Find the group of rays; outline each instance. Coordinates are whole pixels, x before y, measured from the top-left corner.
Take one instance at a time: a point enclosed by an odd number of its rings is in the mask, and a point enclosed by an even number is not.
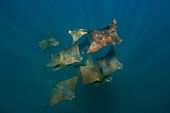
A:
[[[98,64],[94,64],[92,56],[90,55],[86,62],[82,63],[79,65],[75,66],[77,72],[77,76],[74,76],[74,77],[64,81],[58,82],[54,82],[53,87],[52,95],[48,104],[47,107],[49,107],[64,99],[68,99],[70,100],[75,97],[75,93],[74,92],[76,84],[78,80],[82,79],[82,84],[84,85],[92,83],[94,83],[94,87],[97,87],[105,83],[110,82],[112,81],[112,77],[108,75],[110,74],[118,69],[122,69],[123,64],[120,63],[117,59],[114,50],[113,46],[112,45],[108,53],[104,56],[96,59],[97,63]],[[55,71],[72,64],[76,62],[80,62],[83,58],[79,55],[82,54],[89,54],[97,51],[103,47],[108,45],[111,44],[118,44],[123,40],[117,35],[116,28],[116,18],[113,22],[106,27],[100,30],[93,30],[95,31],[82,29],[71,30],[70,29],[68,33],[73,37],[73,45],[71,48],[68,46],[63,50],[54,54],[51,55],[51,61],[46,65],[49,67],[55,66],[54,67],[53,71]],[[51,47],[56,46],[60,43],[59,42],[55,40],[53,36],[50,31],[48,38],[47,39],[40,42],[39,43],[40,49],[44,50]],[[76,42],[85,34],[88,34],[91,40],[91,46],[89,43],[88,36],[84,41],[84,42],[79,45],[78,46]]]

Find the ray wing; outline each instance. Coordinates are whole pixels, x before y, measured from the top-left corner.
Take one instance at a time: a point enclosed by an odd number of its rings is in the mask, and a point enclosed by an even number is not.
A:
[[[70,87],[72,91],[74,91],[77,81],[79,77],[79,75],[76,76],[71,79],[65,81],[65,84],[69,86]]]
[[[87,30],[83,29],[78,29],[74,30],[69,30],[69,34],[73,37],[73,44],[75,42],[80,38],[81,38],[82,35],[87,34]]]

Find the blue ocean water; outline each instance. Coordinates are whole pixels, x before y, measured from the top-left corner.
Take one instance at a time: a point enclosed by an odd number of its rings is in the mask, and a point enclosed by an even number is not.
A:
[[[0,113],[170,113],[170,34],[170,1],[168,0],[26,0],[0,0],[0,67]],[[75,92],[76,96],[72,101],[66,100],[61,101],[49,108],[46,108],[51,95],[52,87],[53,82],[66,80],[76,75],[76,72],[73,66],[66,67],[54,72],[51,68],[45,66],[50,60],[50,51],[60,51],[66,47],[67,45],[72,43],[71,35],[68,34],[68,30],[81,28],[94,30],[104,28],[114,20],[112,19],[117,19],[117,34],[124,40],[119,44],[114,46],[117,58],[124,65],[122,70],[118,70],[111,74],[114,78],[112,83],[105,84],[97,88],[93,88],[92,85],[83,85],[78,81]],[[46,39],[50,30],[52,32],[55,38],[61,44],[43,54],[36,42]],[[108,51],[109,46],[108,46],[93,54],[94,57],[100,57]]]

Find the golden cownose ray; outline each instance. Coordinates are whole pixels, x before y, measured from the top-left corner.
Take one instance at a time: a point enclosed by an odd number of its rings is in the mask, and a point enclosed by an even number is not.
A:
[[[92,58],[90,55],[88,59],[86,62],[86,66],[80,66],[80,71],[83,79],[82,84],[85,84],[83,85],[88,84],[89,84],[96,81],[100,81],[104,78],[103,77],[102,75],[98,64],[93,64]]]
[[[57,46],[59,43],[59,42],[55,40],[51,32],[49,32],[48,38],[46,40],[40,41],[38,43],[41,49],[44,50],[53,46]]]
[[[48,104],[47,107],[49,107],[64,99],[68,99],[70,100],[75,97],[75,93],[74,92],[76,84],[78,79],[78,75],[68,80],[59,82],[57,83],[56,81],[54,84],[52,92],[52,95]]]
[[[121,42],[122,40],[118,35],[117,37],[116,26],[116,18],[112,23],[103,29],[99,30],[92,31],[90,30],[89,29],[88,33],[91,39],[91,44],[89,50],[88,49],[87,54],[92,53],[102,48],[103,47],[108,45],[109,44],[117,44]]]
[[[83,59],[82,58],[80,55],[79,49],[76,43],[75,43],[72,48],[67,47],[67,48],[57,53],[50,55],[52,56],[51,61],[51,62],[47,64],[48,67],[55,66],[56,66],[58,67],[53,70],[57,70],[59,69],[75,62],[79,62]]]
[[[106,76],[104,77],[103,77],[102,81],[98,81],[94,82],[94,83],[93,87],[97,87],[106,83],[111,82],[112,82],[112,77],[110,76]]]
[[[104,57],[96,59],[98,62],[98,63],[102,70],[103,74],[103,76],[105,76],[117,70],[118,69],[122,69],[123,65],[123,64],[120,63],[117,59],[115,55],[115,53],[113,47],[113,45],[110,50]]]
[[[84,29],[76,29],[74,30],[69,30],[69,32],[68,32],[73,38],[73,44],[75,42],[80,38],[81,38],[82,35],[87,34],[88,31]]]

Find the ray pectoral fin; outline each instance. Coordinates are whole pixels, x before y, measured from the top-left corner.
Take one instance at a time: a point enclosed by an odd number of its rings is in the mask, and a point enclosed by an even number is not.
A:
[[[87,50],[87,54],[95,52],[102,48],[104,46],[106,46],[105,42],[101,40],[96,40],[98,39],[94,40],[93,40],[90,46],[88,52]]]
[[[52,106],[53,105],[62,100],[66,99],[73,100],[71,99],[75,97],[75,96],[74,92],[67,87],[59,86],[58,90],[53,94],[52,93],[52,97],[51,97],[49,102],[47,106],[48,107]],[[60,88],[61,87],[63,88]]]
[[[62,85],[58,85],[62,83],[61,82],[57,83],[55,83],[53,88],[52,95],[48,104],[47,107],[49,107],[53,105],[62,100],[67,98],[65,94],[64,94],[62,90],[63,90],[64,87]]]
[[[57,95],[59,96],[56,95],[56,97],[51,97],[51,98],[47,106],[47,108],[53,105],[62,100],[66,99],[68,97],[64,96],[60,95],[61,96]]]
[[[113,22],[106,27],[101,30],[105,30],[109,33],[111,33],[115,31],[116,29],[116,19],[114,19]]]
[[[94,46],[90,46],[89,51],[88,49],[87,54],[93,53],[100,49],[101,48],[97,48]]]
[[[72,90],[73,91],[74,91],[77,81],[79,77],[79,75],[76,76],[70,79],[65,81],[65,84],[69,86]]]
[[[96,51],[94,44],[91,44],[91,45],[88,50],[87,53],[88,54],[92,53]]]

